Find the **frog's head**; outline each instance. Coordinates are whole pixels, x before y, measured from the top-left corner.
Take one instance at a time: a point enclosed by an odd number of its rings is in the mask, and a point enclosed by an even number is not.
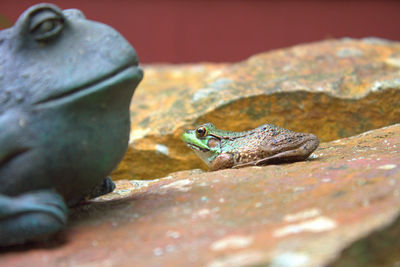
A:
[[[131,46],[118,32],[106,25],[96,22],[87,20],[79,10],[71,9],[63,11],[51,4],[39,4],[30,8],[23,13],[13,27],[0,32],[0,111],[17,105],[25,107],[43,105],[56,107],[77,102],[82,103],[81,99],[91,100],[87,96],[97,92],[112,91],[107,93],[107,98],[129,98],[128,102],[135,88],[143,76],[143,72],[138,66],[138,59],[135,51]]]
[[[210,123],[206,123],[197,127],[197,128],[193,130],[189,130],[185,131],[182,135],[182,139],[186,144],[189,147],[208,165],[210,165],[214,158],[221,153],[221,141],[216,132],[217,130],[214,125]]]

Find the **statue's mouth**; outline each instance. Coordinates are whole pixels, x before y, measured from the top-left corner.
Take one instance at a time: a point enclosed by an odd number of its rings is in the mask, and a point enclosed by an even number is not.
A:
[[[143,77],[143,72],[141,68],[136,64],[128,64],[121,67],[98,79],[92,81],[83,85],[59,94],[51,95],[39,100],[34,103],[36,105],[40,105],[47,104],[60,101],[65,102],[81,98],[82,97],[98,91],[102,89],[110,87],[119,82],[130,80],[136,80],[138,84]]]

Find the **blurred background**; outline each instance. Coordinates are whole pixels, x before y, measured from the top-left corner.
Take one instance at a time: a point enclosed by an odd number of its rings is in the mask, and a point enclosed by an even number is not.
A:
[[[400,40],[400,1],[378,0],[373,1],[351,0],[336,1],[320,0],[263,0],[202,0],[63,0],[48,1],[62,8],[77,8],[83,11],[87,18],[105,23],[115,28],[125,36],[137,50],[142,63],[177,63],[200,62],[233,62],[243,60],[254,54],[278,48],[330,38],[351,37],[357,38],[373,36],[395,40]],[[4,29],[12,25],[27,7],[43,1],[23,0],[0,0],[0,27]]]

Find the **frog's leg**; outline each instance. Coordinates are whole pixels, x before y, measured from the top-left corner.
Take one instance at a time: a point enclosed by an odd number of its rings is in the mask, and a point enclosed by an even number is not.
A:
[[[5,196],[0,194],[0,246],[7,246],[21,244],[30,241],[36,241],[45,239],[52,234],[62,229],[65,225],[67,221],[67,208],[61,195],[52,190],[43,190],[39,191],[34,191],[14,197]]]
[[[233,155],[229,153],[222,153],[216,157],[211,163],[210,166],[210,170],[213,171],[223,169],[230,168],[233,166],[234,162]]]
[[[105,178],[102,183],[97,186],[90,192],[86,198],[89,199],[97,197],[108,193],[112,192],[115,188],[116,187],[114,183],[110,177]]]
[[[272,156],[268,157],[258,160],[238,165],[237,165],[232,168],[240,168],[250,166],[256,166],[265,165],[269,163],[276,163],[293,162],[303,160],[307,158],[311,153],[312,152],[304,150],[303,146],[300,147],[295,149],[282,152],[279,153]]]

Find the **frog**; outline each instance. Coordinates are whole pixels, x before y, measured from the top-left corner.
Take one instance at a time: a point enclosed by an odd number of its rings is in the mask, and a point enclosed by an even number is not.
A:
[[[128,146],[130,130],[130,103],[135,90],[143,76],[136,51],[124,37],[109,25],[87,19],[79,9],[63,9],[51,4],[39,4],[26,9],[11,28],[0,31],[0,232],[0,246],[5,247],[34,242],[43,242],[53,238],[67,225],[69,209],[87,200],[114,191],[115,185],[109,175],[122,159]]]
[[[265,124],[254,129],[241,132],[236,132],[218,129],[211,123],[205,123],[192,130],[186,130],[181,137],[185,144],[196,153],[198,157],[206,163],[211,171],[226,169],[230,168],[235,169],[250,166],[256,166],[272,164],[287,163],[304,160],[308,158],[311,154],[319,146],[319,139],[314,134],[308,133],[299,133],[270,124]]]

